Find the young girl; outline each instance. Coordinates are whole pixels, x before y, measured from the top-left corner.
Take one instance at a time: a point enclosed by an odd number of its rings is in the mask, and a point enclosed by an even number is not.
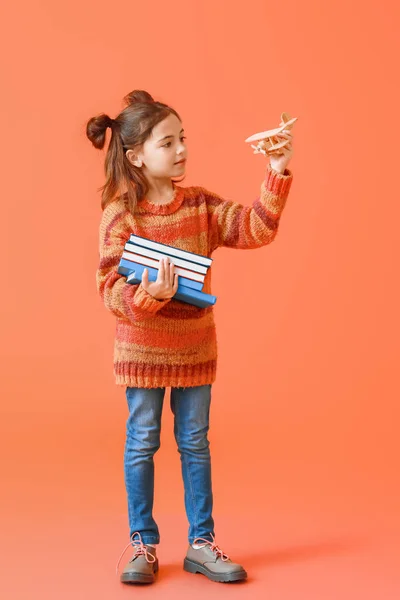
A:
[[[286,167],[293,153],[291,133],[281,133],[290,142],[280,156],[270,156],[260,194],[251,207],[228,200],[199,186],[181,187],[173,180],[184,175],[188,153],[181,119],[176,111],[167,105],[153,100],[150,94],[142,90],[135,90],[125,98],[126,106],[115,120],[104,114],[93,117],[87,122],[87,135],[95,148],[103,149],[107,128],[111,128],[111,137],[105,160],[106,183],[102,188],[102,216],[99,232],[99,249],[100,261],[96,275],[97,289],[107,309],[117,317],[114,351],[114,372],[117,385],[125,386],[129,415],[127,420],[124,465],[130,532],[130,540],[119,560],[131,543],[136,551],[121,573],[121,581],[127,583],[153,582],[158,568],[156,546],[160,541],[160,534],[153,516],[154,472],[154,455],[160,446],[160,425],[166,386],[171,388],[170,404],[174,417],[174,433],[181,460],[185,506],[189,525],[188,538],[189,544],[183,566],[187,572],[204,574],[213,581],[223,582],[247,579],[247,573],[241,565],[234,563],[215,541],[210,451],[208,438],[211,389],[216,377],[217,343],[213,307],[201,308],[173,299],[179,281],[172,262],[166,258],[160,261],[157,281],[149,282],[147,269],[139,285],[130,284],[117,271],[124,246],[131,233],[208,257],[220,246],[241,249],[255,249],[271,243],[276,237],[279,222],[294,176]],[[211,293],[211,268],[208,268],[202,291]]]

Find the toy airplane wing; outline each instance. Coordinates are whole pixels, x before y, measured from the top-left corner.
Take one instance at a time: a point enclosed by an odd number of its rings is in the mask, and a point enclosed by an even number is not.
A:
[[[263,140],[275,136],[281,132],[285,129],[290,129],[294,123],[298,118],[296,117],[285,121],[282,116],[283,123],[280,127],[273,129],[257,133],[247,138],[244,142],[250,143],[250,142]]]

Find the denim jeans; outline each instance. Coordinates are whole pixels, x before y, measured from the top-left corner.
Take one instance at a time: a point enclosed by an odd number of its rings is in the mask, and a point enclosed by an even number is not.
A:
[[[184,490],[185,509],[189,524],[188,537],[189,543],[193,543],[196,537],[202,537],[210,541],[215,534],[212,515],[213,501],[211,475],[211,460],[208,437],[211,391],[211,384],[192,387],[171,387],[170,405],[174,418],[174,434],[180,456]],[[154,485],[154,454],[160,447],[161,418],[164,398],[166,388],[146,388],[126,387],[126,395],[129,411],[126,427],[126,439],[124,457],[124,473],[128,504],[128,514],[131,540],[135,531],[140,533],[144,544],[157,544],[160,540],[160,533],[153,515]]]

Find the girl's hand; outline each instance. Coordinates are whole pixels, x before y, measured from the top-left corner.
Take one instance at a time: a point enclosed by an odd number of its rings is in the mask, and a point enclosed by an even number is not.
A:
[[[283,174],[289,162],[293,155],[293,150],[292,146],[293,136],[289,131],[284,131],[279,134],[275,137],[281,137],[283,142],[284,138],[291,140],[285,147],[280,149],[281,155],[274,154],[270,156],[270,164],[271,168]]]
[[[142,285],[145,290],[156,299],[161,299],[172,298],[175,294],[178,288],[178,275],[174,271],[174,264],[170,262],[169,257],[160,259],[160,267],[158,271],[157,280],[154,282],[149,282],[148,277],[148,268],[144,269],[142,279]]]

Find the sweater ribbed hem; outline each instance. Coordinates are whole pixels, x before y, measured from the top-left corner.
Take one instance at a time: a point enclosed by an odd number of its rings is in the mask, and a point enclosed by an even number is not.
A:
[[[190,387],[211,384],[215,382],[216,378],[217,360],[211,360],[206,363],[201,363],[193,365],[156,365],[142,364],[127,362],[118,362],[114,363],[114,372],[116,384],[123,386],[148,388],[165,387]]]

